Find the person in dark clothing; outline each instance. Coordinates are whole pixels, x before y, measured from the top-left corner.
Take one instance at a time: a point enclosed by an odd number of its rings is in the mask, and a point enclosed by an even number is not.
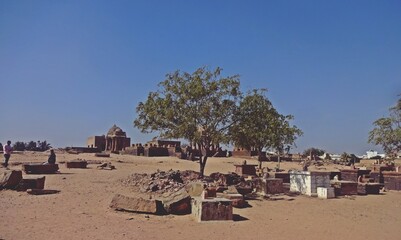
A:
[[[56,156],[53,149],[52,150],[51,148],[50,153],[48,160],[48,164],[55,164],[56,160]]]

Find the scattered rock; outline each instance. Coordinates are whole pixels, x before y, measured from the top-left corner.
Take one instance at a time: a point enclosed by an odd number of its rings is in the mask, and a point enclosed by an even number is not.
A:
[[[21,181],[22,179],[22,171],[18,170],[1,170],[0,175],[0,189],[6,188],[7,189],[12,189],[16,188]]]
[[[112,200],[110,206],[112,208],[116,210],[130,211],[135,212],[142,213],[161,214],[163,211],[162,206],[160,201],[156,200],[146,199],[138,197],[128,197],[123,195],[117,194],[116,194]]]

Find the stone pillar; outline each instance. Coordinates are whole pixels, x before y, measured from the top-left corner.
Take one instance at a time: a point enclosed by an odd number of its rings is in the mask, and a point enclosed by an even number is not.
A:
[[[105,149],[103,150],[107,151],[109,145],[108,144],[108,139],[109,138],[105,137]]]

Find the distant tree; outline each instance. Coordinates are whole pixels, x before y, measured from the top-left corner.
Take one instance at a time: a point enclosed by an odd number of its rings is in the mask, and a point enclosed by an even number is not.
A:
[[[27,143],[25,143],[25,150],[32,151],[36,151],[37,146],[35,141],[31,141]]]
[[[191,145],[201,150],[200,165],[200,174],[203,176],[208,156],[212,155],[214,147],[221,143],[229,143],[228,129],[233,123],[233,116],[236,110],[241,93],[239,89],[240,84],[238,75],[225,77],[221,77],[221,68],[216,68],[213,72],[204,67],[202,67],[191,73],[177,71],[166,75],[166,80],[159,83],[159,90],[155,92],[150,92],[146,101],[139,103],[136,109],[138,116],[134,121],[134,125],[145,133],[156,131],[160,132],[160,136],[168,138],[183,138],[189,141]]]
[[[48,144],[46,140],[44,141],[38,141],[38,145],[37,147],[38,151],[45,151],[50,149],[51,148],[51,144],[49,142]]]
[[[396,157],[397,153],[401,151],[401,97],[395,106],[389,109],[390,115],[387,117],[380,118],[373,123],[374,128],[369,134],[368,142],[377,145],[381,145],[384,151],[389,157],[394,158]]]
[[[263,158],[262,153],[262,149],[275,150],[281,155],[285,149],[289,150],[290,146],[293,145],[298,136],[302,135],[302,131],[295,126],[291,126],[288,121],[292,119],[291,115],[286,116],[279,114],[265,94],[267,90],[265,89],[255,89],[249,93],[241,100],[238,111],[234,118],[236,123],[230,128],[230,133],[234,144],[242,147],[248,150],[256,150],[258,153],[259,167],[261,167],[261,163]]]
[[[16,151],[24,151],[25,149],[25,143],[20,141],[18,141],[14,143],[13,146],[13,150]]]
[[[0,151],[3,151],[3,146],[0,142]]]
[[[312,147],[310,148],[309,148],[303,151],[303,156],[319,156],[323,155],[326,151],[322,149]]]

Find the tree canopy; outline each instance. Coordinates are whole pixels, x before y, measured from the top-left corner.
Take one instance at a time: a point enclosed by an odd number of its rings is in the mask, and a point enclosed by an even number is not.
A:
[[[207,158],[211,153],[212,147],[218,143],[229,143],[228,130],[233,123],[233,117],[236,110],[241,93],[239,88],[240,84],[238,75],[223,77],[221,75],[221,67],[211,71],[204,66],[191,73],[177,71],[166,75],[166,79],[158,84],[159,90],[155,92],[150,92],[146,101],[139,103],[136,109],[138,115],[134,122],[135,126],[145,133],[156,131],[160,132],[160,136],[168,138],[182,138],[186,139],[195,146],[199,147],[202,151],[202,156],[200,162],[200,171],[202,176]]]
[[[285,150],[290,148],[294,143],[298,136],[302,136],[302,131],[295,126],[290,125],[290,121],[294,118],[290,115],[285,115],[279,114],[265,94],[267,90],[265,89],[255,89],[247,93],[240,103],[238,112],[235,117],[235,123],[231,129],[232,142],[237,145],[245,148],[249,150],[253,149],[259,152],[259,160],[261,160],[261,153],[263,149],[276,151],[278,154],[282,154]]]
[[[369,135],[368,142],[372,143],[376,145],[381,145],[383,149],[387,155],[394,158],[401,150],[401,97],[395,106],[389,109],[390,115],[387,117],[380,118],[373,123],[374,129],[370,131]]]

